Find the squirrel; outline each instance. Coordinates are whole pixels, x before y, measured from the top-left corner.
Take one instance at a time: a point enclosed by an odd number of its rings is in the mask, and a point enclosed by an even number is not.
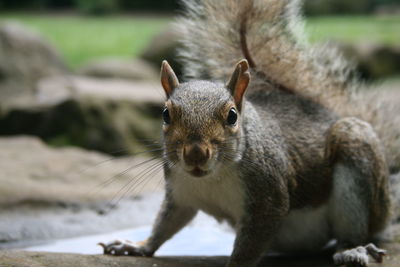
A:
[[[332,49],[310,46],[304,41],[299,13],[299,1],[287,0],[183,0],[186,12],[177,25],[181,28],[182,47],[180,52],[187,81],[181,83],[168,63],[164,61],[161,68],[161,83],[167,98],[163,112],[165,197],[149,239],[140,243],[115,241],[102,245],[105,254],[143,256],[152,256],[161,245],[192,220],[199,209],[220,220],[226,220],[236,232],[233,251],[226,266],[256,266],[266,251],[277,251],[287,253],[319,252],[330,240],[337,240],[333,260],[336,265],[366,266],[371,258],[381,263],[386,252],[372,244],[389,223],[391,216],[391,199],[389,175],[400,170],[400,122],[400,118],[393,116],[388,107],[379,105],[379,99],[366,103],[361,90],[362,85],[355,77],[353,69]]]

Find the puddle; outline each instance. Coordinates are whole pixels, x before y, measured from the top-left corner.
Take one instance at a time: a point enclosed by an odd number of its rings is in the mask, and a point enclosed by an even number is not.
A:
[[[223,255],[230,255],[233,247],[234,237],[234,233],[227,230],[227,225],[219,225],[214,221],[203,214],[200,214],[191,225],[186,227],[176,234],[172,239],[168,241],[157,251],[156,255],[160,256],[187,255],[200,255],[204,256]],[[60,240],[43,245],[25,248],[25,250],[31,251],[52,252],[92,254],[102,254],[104,250],[96,243],[111,241],[117,239],[123,239],[134,241],[140,241],[146,239],[149,235],[151,231],[151,226],[145,226],[104,234],[100,234]]]
[[[233,233],[228,233],[217,229],[193,227],[187,227],[177,234],[157,251],[156,255],[162,256],[171,255],[201,255],[205,256],[220,255],[230,255],[233,245],[234,237]],[[138,241],[146,239],[151,231],[151,227],[140,227],[142,228],[130,229],[116,232],[108,234],[96,235],[60,240],[45,245],[29,247],[24,250],[30,251],[53,252],[71,253],[92,254],[99,254],[103,253],[102,247],[95,245],[99,242],[105,242],[117,239],[125,239]]]

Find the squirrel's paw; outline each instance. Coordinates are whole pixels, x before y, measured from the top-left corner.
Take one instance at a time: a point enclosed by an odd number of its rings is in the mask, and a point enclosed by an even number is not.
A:
[[[118,256],[149,256],[148,254],[143,247],[139,246],[132,242],[127,240],[116,240],[106,243],[98,243],[98,245],[102,246],[104,251],[104,254]]]
[[[386,254],[385,250],[377,248],[376,246],[371,243],[365,246],[361,246],[351,249],[341,251],[334,254],[333,259],[335,264],[337,265],[349,267],[364,267],[368,265],[369,259],[368,255],[370,255],[374,260],[378,262],[382,262],[383,258]]]
[[[369,261],[369,260],[366,248],[362,246],[360,246],[355,248],[341,251],[334,254],[333,259],[335,264],[337,265],[349,267],[363,267],[368,265]]]

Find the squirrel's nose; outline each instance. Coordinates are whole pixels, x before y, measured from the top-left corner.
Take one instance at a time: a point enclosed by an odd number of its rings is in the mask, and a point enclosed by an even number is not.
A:
[[[210,149],[204,145],[198,144],[193,144],[191,145],[185,145],[183,149],[183,157],[186,164],[192,166],[197,166],[204,165],[210,157],[211,155]]]

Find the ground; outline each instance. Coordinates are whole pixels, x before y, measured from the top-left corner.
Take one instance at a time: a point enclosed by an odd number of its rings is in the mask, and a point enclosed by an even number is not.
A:
[[[0,260],[3,266],[23,267],[28,266],[32,267],[53,266],[63,267],[82,266],[90,267],[93,266],[108,266],[121,267],[130,266],[153,267],[223,267],[229,258],[224,256],[218,257],[158,257],[150,258],[128,257],[118,257],[102,255],[59,254],[55,253],[22,252],[20,251],[2,251],[0,254]],[[334,266],[329,255],[320,255],[322,256],[285,258],[265,258],[259,266],[289,267],[332,267]],[[400,266],[400,245],[393,243],[386,246],[389,252],[383,264],[373,263],[368,266],[372,267],[396,267]]]

